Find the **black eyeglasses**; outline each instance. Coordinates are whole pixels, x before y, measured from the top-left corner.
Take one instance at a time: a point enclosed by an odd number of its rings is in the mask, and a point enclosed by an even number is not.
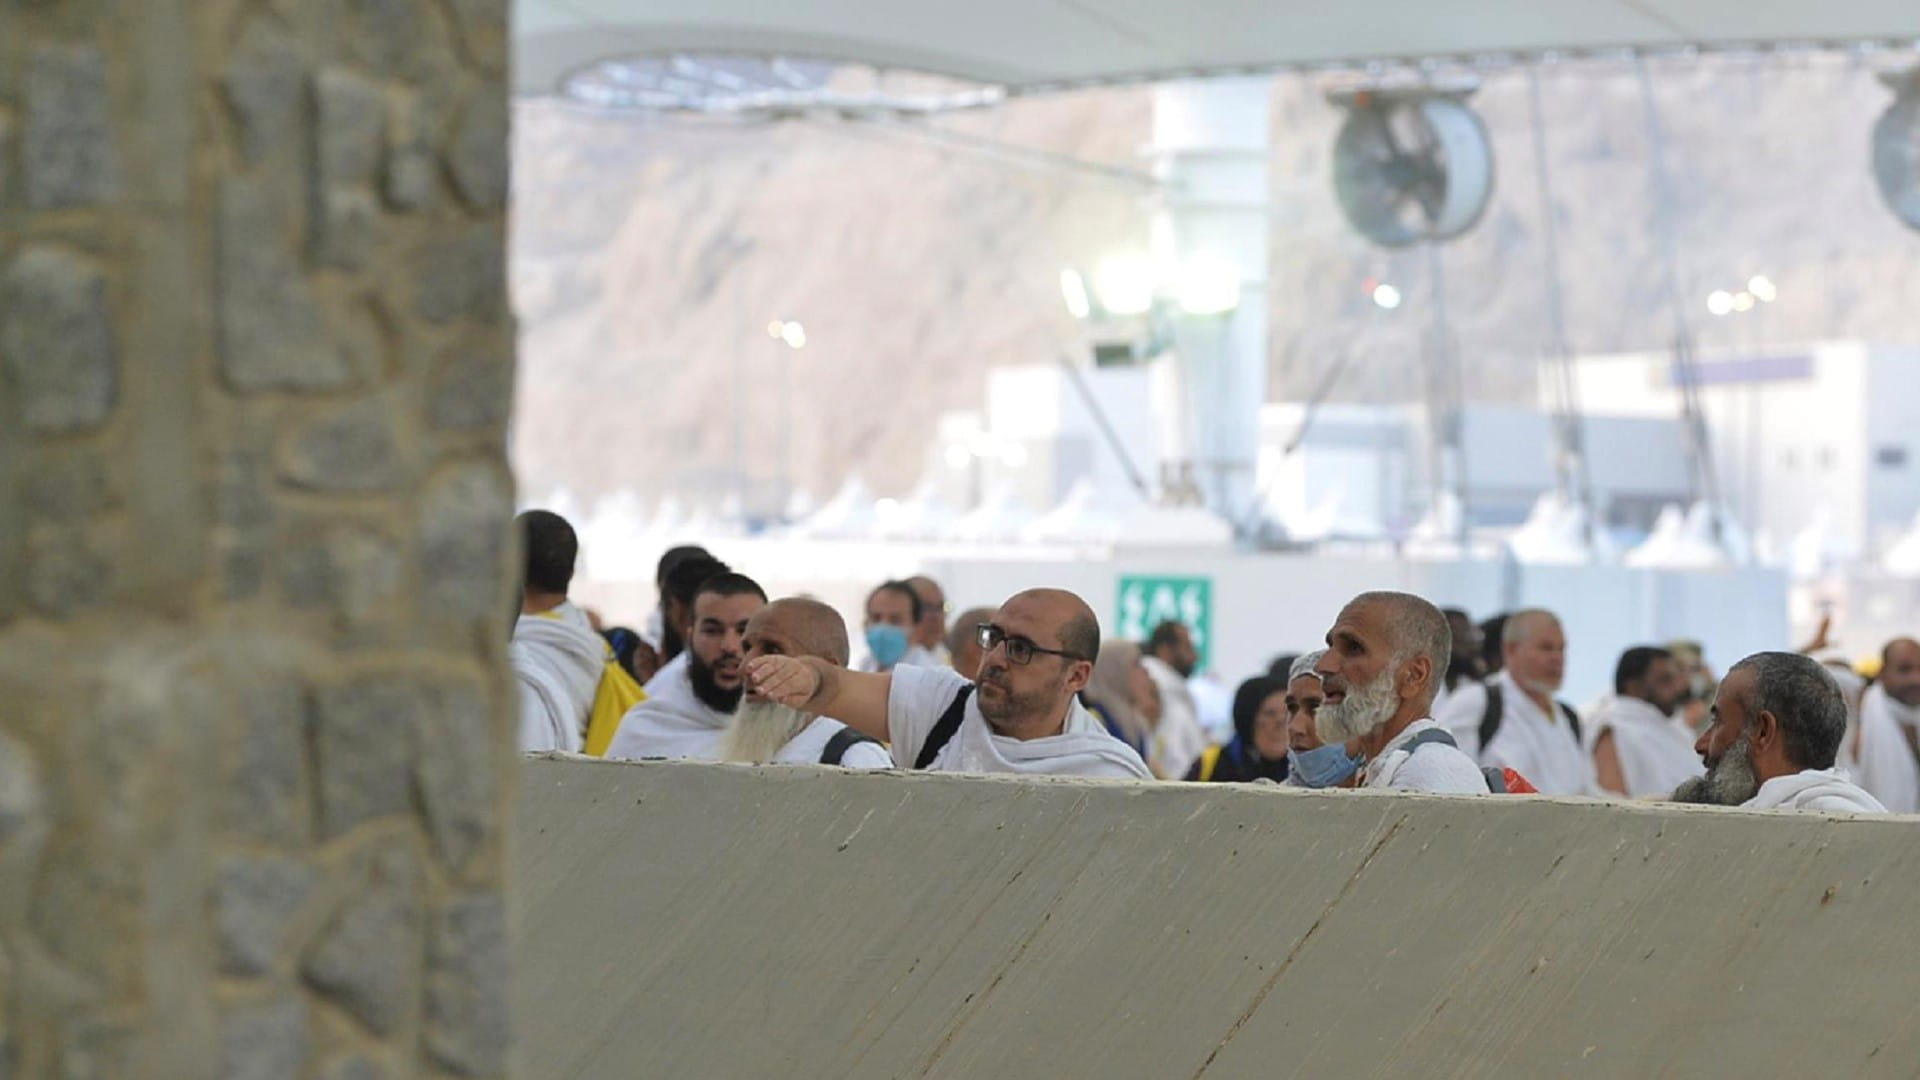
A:
[[[1071,652],[1041,647],[1023,636],[1009,635],[999,627],[990,623],[981,623],[976,628],[977,642],[983,653],[989,653],[998,646],[1005,645],[1008,659],[1011,663],[1024,666],[1031,662],[1036,653],[1062,657],[1072,661],[1085,661],[1086,658]]]

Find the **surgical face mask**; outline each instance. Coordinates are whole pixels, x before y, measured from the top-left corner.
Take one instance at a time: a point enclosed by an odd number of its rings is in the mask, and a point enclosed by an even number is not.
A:
[[[867,628],[865,633],[868,647],[876,663],[882,668],[892,668],[907,654],[909,644],[907,631],[900,627],[887,624],[875,624]]]
[[[1362,763],[1362,759],[1347,755],[1344,744],[1332,743],[1304,752],[1291,749],[1288,750],[1289,777],[1305,787],[1319,789],[1337,786],[1355,775]]]

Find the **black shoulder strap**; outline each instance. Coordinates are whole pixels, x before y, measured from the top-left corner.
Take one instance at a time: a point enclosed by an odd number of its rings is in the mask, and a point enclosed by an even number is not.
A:
[[[973,683],[962,687],[945,711],[938,719],[928,734],[912,767],[917,770],[927,769],[939,752],[955,735],[964,717],[966,706],[975,689]]]
[[[1574,709],[1564,701],[1559,701],[1557,705],[1568,723],[1576,741],[1583,743],[1580,717]]]
[[[851,747],[864,743],[878,743],[878,741],[849,727],[844,726],[830,738],[821,755],[820,764],[837,766],[842,763],[845,754]]]
[[[1417,733],[1401,747],[1411,753],[1423,745],[1436,743],[1458,748],[1457,741],[1450,732],[1440,728],[1430,728]],[[1494,766],[1482,766],[1480,770],[1491,793],[1503,794],[1507,793],[1504,769]],[[1490,687],[1490,693],[1497,692],[1497,688]]]
[[[1491,681],[1485,684],[1486,692],[1486,701],[1479,727],[1479,746],[1483,755],[1497,734],[1503,718],[1504,704],[1503,688],[1497,683]]]

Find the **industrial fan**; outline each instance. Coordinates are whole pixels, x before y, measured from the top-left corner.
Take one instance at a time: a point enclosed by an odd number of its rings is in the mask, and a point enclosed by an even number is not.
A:
[[[1487,209],[1492,193],[1494,169],[1490,142],[1481,120],[1455,93],[1422,89],[1401,91],[1365,90],[1337,96],[1332,100],[1349,110],[1334,149],[1336,195],[1348,220],[1360,233],[1386,248],[1403,248],[1422,242],[1448,240],[1470,229]]]
[[[1909,227],[1920,229],[1920,71],[1886,77],[1887,83],[1895,89],[1897,97],[1875,124],[1872,139],[1873,170],[1880,192],[1894,214]]]

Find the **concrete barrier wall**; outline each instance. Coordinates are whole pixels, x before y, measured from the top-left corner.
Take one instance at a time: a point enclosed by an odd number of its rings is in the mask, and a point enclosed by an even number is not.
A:
[[[1434,798],[1228,786],[1116,784],[536,759],[525,764],[514,860],[519,897],[514,986],[529,1077],[713,1077],[1766,1076],[1912,1076],[1920,1062],[1920,822],[1524,798]]]

